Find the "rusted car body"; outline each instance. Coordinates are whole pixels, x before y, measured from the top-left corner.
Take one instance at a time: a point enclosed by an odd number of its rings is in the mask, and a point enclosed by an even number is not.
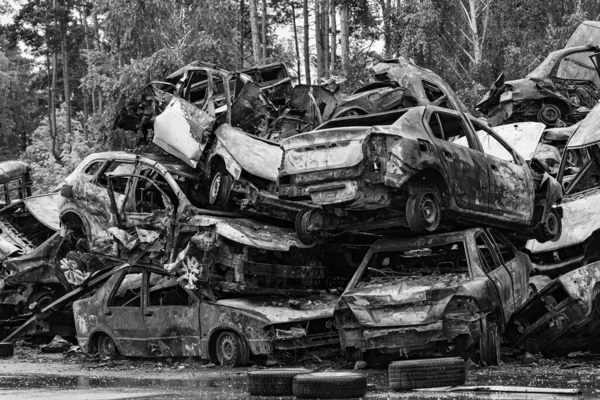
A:
[[[207,203],[202,186],[191,167],[171,156],[139,155],[122,152],[95,153],[85,159],[75,176],[68,178],[74,183],[65,185],[61,192],[63,196],[60,213],[63,234],[72,238],[80,247],[114,263],[128,262],[146,265],[165,266],[168,270],[190,272],[190,285],[198,282],[204,287],[209,298],[216,298],[220,292],[276,292],[310,287],[315,279],[323,279],[323,272],[312,251],[298,240],[293,230],[242,217],[238,215],[204,208]],[[286,256],[276,256],[281,251]]]
[[[505,337],[509,345],[535,352],[541,352],[549,356],[554,355],[565,355],[572,351],[581,350],[590,350],[599,344],[600,340],[598,336],[600,325],[598,318],[600,311],[600,262],[594,262],[564,274],[541,285],[532,285],[532,289],[535,293],[520,309],[516,311],[505,332]]]
[[[585,117],[587,111],[592,108],[600,98],[600,80],[597,57],[600,47],[592,45],[585,45],[558,50],[549,54],[547,58],[533,71],[528,74],[525,78],[506,82],[502,73],[485,97],[477,104],[476,109],[487,115],[491,125],[496,125],[524,121],[538,121],[550,126],[556,125],[560,120],[568,124],[572,124]]]
[[[420,106],[409,109],[358,117],[349,117],[330,121],[313,131],[282,140],[283,160],[279,171],[278,190],[280,198],[312,202],[322,209],[302,212],[296,223],[297,234],[306,243],[310,243],[320,232],[334,229],[370,230],[394,227],[409,227],[414,233],[433,232],[442,224],[485,223],[538,237],[542,240],[556,240],[560,234],[560,209],[552,207],[563,195],[559,184],[548,175],[535,177],[524,159],[481,120],[450,110],[433,106]]]
[[[533,240],[527,243],[527,249],[538,273],[554,277],[582,266],[584,261],[588,262],[600,260],[596,251],[600,238],[600,222],[596,210],[596,205],[600,198],[600,142],[599,131],[600,107],[596,106],[581,123],[566,145],[557,178],[559,182],[564,188],[564,195],[562,206],[564,215],[563,220],[563,232],[559,240],[555,242],[541,243]]]
[[[415,106],[417,101],[406,88],[401,87],[396,81],[373,82],[348,95],[341,93],[337,90],[329,90],[326,86],[306,85],[296,85],[291,92],[287,106],[278,119],[273,122],[270,128],[273,135],[281,139],[311,130],[326,121],[347,116],[364,115]]]
[[[123,356],[148,357],[201,357],[225,366],[244,366],[251,356],[266,356],[281,350],[297,350],[322,346],[334,346],[340,342],[333,320],[333,310],[337,297],[323,294],[309,295],[296,300],[281,296],[262,296],[224,299],[213,301],[206,298],[198,291],[187,288],[162,268],[133,266],[116,268],[114,273],[92,296],[75,302],[73,306],[77,332],[77,339],[82,350],[87,353],[99,352],[101,356],[109,356],[117,353]],[[106,348],[107,338],[112,342],[111,347]]]
[[[382,238],[372,246],[342,295],[334,313],[343,349],[352,357],[387,355],[394,358],[404,357],[458,354],[478,342],[482,361],[497,364],[499,360],[500,335],[512,315],[527,299],[528,281],[531,264],[527,256],[517,251],[511,243],[498,232],[488,229],[473,229],[410,239]]]
[[[407,89],[412,96],[416,99],[418,106],[433,105],[447,108],[461,112],[468,113],[468,108],[458,97],[452,88],[438,75],[428,69],[420,67],[403,57],[393,59],[383,60],[372,67],[372,74],[376,81],[384,82],[387,81],[395,81],[402,87]]]

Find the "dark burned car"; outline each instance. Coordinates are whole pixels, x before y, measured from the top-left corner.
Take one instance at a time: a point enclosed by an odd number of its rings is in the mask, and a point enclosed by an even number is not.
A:
[[[407,89],[418,105],[434,105],[455,110],[460,112],[469,113],[468,108],[458,97],[452,88],[438,75],[428,69],[420,67],[403,57],[400,58],[383,60],[372,67],[372,74],[375,80],[379,82],[385,82],[392,81]]]
[[[281,139],[311,130],[326,121],[337,118],[349,116],[364,115],[415,106],[417,101],[406,88],[402,87],[395,81],[386,81],[384,82],[374,82],[356,90],[352,94],[348,95],[339,92],[339,87],[335,90],[329,90],[326,86],[306,85],[296,85],[291,92],[286,108],[270,127],[271,135]]]
[[[411,239],[384,238],[378,241],[371,247],[340,299],[335,311],[335,317],[339,331],[342,348],[353,358],[382,358],[421,357],[459,354],[478,343],[481,361],[490,364],[498,364],[500,356],[500,336],[511,316],[527,299],[528,280],[531,264],[527,256],[517,251],[505,237],[493,229],[472,229]]]
[[[333,319],[333,308],[338,296],[314,293],[299,298],[263,295],[259,296],[226,298],[214,301],[207,298],[200,292],[161,268],[124,265],[116,268],[106,282],[93,295],[75,302],[73,307],[79,345],[85,353],[98,353],[102,358],[120,356],[149,357],[199,357],[212,360],[216,364],[229,367],[246,365],[251,357],[277,355],[287,351],[295,351],[340,343],[339,338]]]
[[[573,351],[597,351],[600,344],[600,262],[594,262],[564,274],[555,279],[532,279],[531,290],[534,294],[514,315],[508,326],[504,336],[510,346],[537,353],[541,352],[547,356],[564,356]]]
[[[568,124],[572,124],[585,117],[586,113],[600,100],[600,82],[598,58],[599,47],[588,45],[562,49],[551,53],[537,68],[522,79],[506,81],[502,73],[485,97],[477,104],[476,109],[487,115],[491,125],[496,125],[524,121],[538,121],[552,127],[561,121]]]
[[[122,152],[108,152],[89,155],[70,179],[74,183],[63,186],[60,212],[62,235],[72,238],[80,249],[94,253],[110,265],[125,262],[163,267],[170,271],[188,271],[193,282],[200,286],[208,298],[215,299],[223,293],[277,293],[317,287],[327,275],[318,261],[318,248],[310,249],[298,240],[293,230],[233,214],[204,208],[207,203],[202,184],[189,166],[171,156],[139,155]]]
[[[552,206],[563,196],[560,186],[551,176],[534,174],[523,158],[482,121],[451,110],[433,106],[420,107],[366,116],[341,118],[324,124],[316,130],[281,141],[284,154],[279,173],[278,189],[280,198],[310,201],[322,208],[302,212],[296,221],[296,230],[302,242],[311,243],[324,231],[342,229],[361,231],[405,227],[416,233],[434,232],[441,226],[484,223],[520,233],[526,239],[534,235],[542,241],[557,240],[560,235],[561,210]]]

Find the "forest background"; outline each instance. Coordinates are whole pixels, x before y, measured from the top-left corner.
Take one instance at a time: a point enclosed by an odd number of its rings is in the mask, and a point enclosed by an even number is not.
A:
[[[207,61],[229,70],[281,61],[285,62],[296,83],[318,82],[331,76],[347,78],[342,88],[347,93],[369,82],[369,66],[381,59],[402,56],[441,75],[471,109],[503,70],[508,80],[523,77],[542,61],[549,52],[562,47],[580,21],[600,19],[600,2],[594,0],[141,0],[0,0],[0,160],[21,158],[33,166],[36,191],[45,192],[66,175],[89,153],[108,150],[148,150],[139,146],[139,137],[112,127],[116,114],[127,101],[146,84],[195,60]]]

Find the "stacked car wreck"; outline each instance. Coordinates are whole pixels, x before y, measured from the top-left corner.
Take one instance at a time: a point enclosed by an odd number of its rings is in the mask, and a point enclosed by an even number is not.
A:
[[[233,73],[203,62],[191,64],[145,87],[120,113],[114,126],[150,137],[163,154],[97,153],[87,157],[55,192],[60,233],[55,236],[69,251],[44,256],[67,267],[81,265],[78,298],[66,296],[42,309],[49,311],[73,302],[77,339],[83,351],[107,357],[198,356],[228,367],[246,365],[250,359],[323,346],[341,346],[351,360],[372,360],[476,354],[484,364],[499,363],[501,335],[513,327],[528,301],[530,274],[538,268],[522,250],[527,240],[536,239],[539,245],[551,246],[561,239],[563,187],[550,175],[552,168],[532,161],[534,150],[544,138],[552,137],[543,126],[528,126],[537,132],[526,157],[504,137],[510,129],[496,131],[483,120],[470,115],[450,87],[438,75],[401,58],[383,61],[373,67],[373,82],[346,96],[333,86],[292,85],[284,64],[274,64]],[[18,261],[11,253],[4,269]]]

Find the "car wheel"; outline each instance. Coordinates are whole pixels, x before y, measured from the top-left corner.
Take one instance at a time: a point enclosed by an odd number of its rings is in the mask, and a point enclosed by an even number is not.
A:
[[[301,242],[306,245],[312,245],[317,241],[317,237],[314,232],[316,232],[320,230],[323,224],[323,216],[320,212],[313,210],[305,210],[298,213],[296,217],[295,226],[296,233]]]
[[[224,208],[228,204],[233,183],[233,178],[223,167],[219,167],[213,174],[209,190],[209,203],[219,208]]]
[[[58,298],[54,294],[47,290],[43,289],[44,290],[35,291],[31,294],[27,301],[28,306],[32,305],[33,303],[37,303],[38,307],[42,309],[48,306],[54,302]]]
[[[228,368],[245,366],[248,363],[249,355],[247,347],[240,337],[235,333],[230,331],[226,331],[219,334],[215,342],[215,350],[216,360],[219,365]]]
[[[68,252],[64,258],[60,260],[60,267],[65,277],[69,283],[73,285],[78,286],[89,276],[89,269],[87,264],[82,257],[81,253],[75,252]]]
[[[466,373],[464,360],[459,357],[451,357],[449,358],[443,358],[419,360],[409,360],[393,362],[389,365],[388,369],[389,385],[392,390],[398,391],[425,388],[440,387],[462,385],[466,380]]]
[[[416,233],[426,233],[433,232],[439,227],[441,220],[441,209],[439,201],[436,195],[431,192],[417,192],[409,197],[406,207],[407,222],[411,230]]]
[[[282,368],[280,369],[274,369],[248,372],[247,376],[248,388],[249,394],[257,396],[289,396],[293,395],[292,388],[292,383],[295,376],[302,374],[307,374],[313,372],[312,370],[303,368]]]
[[[106,334],[101,334],[98,339],[97,345],[98,353],[101,359],[115,359],[119,358],[119,353],[116,345],[111,337]]]
[[[294,377],[292,387],[294,396],[298,398],[319,399],[358,398],[366,395],[367,382],[366,375],[358,373],[346,372],[323,372],[319,373],[314,373],[298,375]]]
[[[552,104],[544,104],[538,112],[537,117],[538,121],[545,124],[549,126],[553,126],[557,123],[561,116],[560,109],[556,105]]]
[[[501,355],[500,354],[500,336],[498,332],[498,327],[497,323],[489,321],[485,318],[480,320],[482,334],[479,341],[480,363],[488,365],[499,365]]]
[[[538,242],[543,243],[549,241],[558,241],[561,235],[562,231],[562,221],[555,209],[551,209],[546,221],[541,223],[537,225],[535,233],[535,237]]]

